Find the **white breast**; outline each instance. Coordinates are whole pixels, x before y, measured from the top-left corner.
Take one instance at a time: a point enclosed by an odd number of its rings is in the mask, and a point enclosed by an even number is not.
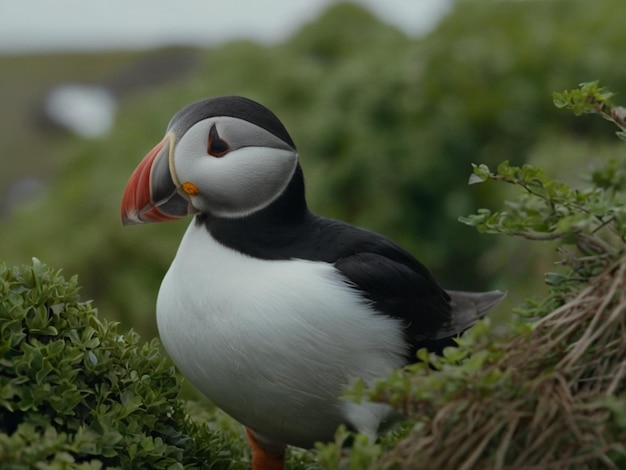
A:
[[[157,322],[163,345],[183,374],[217,405],[243,424],[255,430],[270,441],[308,447],[318,440],[331,440],[338,424],[347,421],[362,432],[374,433],[380,420],[390,412],[389,408],[371,404],[348,405],[341,398],[342,389],[357,377],[370,381],[388,374],[392,368],[401,366],[405,346],[399,321],[376,313],[329,263],[300,260],[270,261],[253,258],[226,247],[214,240],[205,227],[193,221],[187,231],[175,259],[161,286],[157,303]]]

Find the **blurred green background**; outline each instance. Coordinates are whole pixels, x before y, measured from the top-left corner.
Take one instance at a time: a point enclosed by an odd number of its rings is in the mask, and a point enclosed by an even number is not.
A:
[[[297,144],[306,176],[309,205],[316,213],[349,221],[387,235],[414,253],[446,288],[509,290],[508,307],[543,293],[543,272],[554,270],[551,246],[537,247],[519,241],[481,235],[456,220],[480,207],[502,208],[507,192],[489,185],[467,186],[472,163],[530,162],[571,183],[585,185],[584,171],[605,155],[624,152],[610,125],[591,118],[576,118],[553,107],[550,94],[597,78],[616,92],[626,91],[626,12],[622,0],[574,1],[474,1],[456,1],[450,13],[428,35],[416,39],[385,23],[361,6],[338,3],[278,45],[263,45],[248,41],[236,41],[205,49],[174,47],[150,51],[0,56],[0,162],[0,258],[12,264],[28,262],[34,256],[70,275],[78,273],[84,299],[93,299],[101,314],[135,328],[147,339],[155,335],[154,305],[159,285],[188,222],[122,227],[119,218],[120,199],[129,175],[146,152],[161,139],[170,117],[185,104],[208,96],[240,94],[262,102],[279,116]],[[68,82],[106,86],[119,105],[112,131],[101,137],[86,139],[61,130],[42,114],[43,99],[53,87]],[[16,183],[26,187],[22,196]]]

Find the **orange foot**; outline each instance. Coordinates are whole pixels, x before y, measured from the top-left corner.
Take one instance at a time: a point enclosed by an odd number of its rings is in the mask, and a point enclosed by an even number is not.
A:
[[[284,458],[284,454],[277,455],[268,451],[261,446],[248,428],[246,428],[246,432],[252,451],[252,470],[283,470],[285,462]]]

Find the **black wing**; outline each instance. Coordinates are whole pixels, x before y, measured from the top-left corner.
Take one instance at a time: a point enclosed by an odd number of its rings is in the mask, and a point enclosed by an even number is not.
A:
[[[308,259],[318,259],[330,262],[383,314],[402,320],[405,326],[407,338],[411,344],[421,347],[418,342],[442,339],[442,332],[450,329],[452,322],[452,307],[448,293],[436,282],[428,270],[410,254],[388,239],[380,235],[339,221],[317,217],[314,222],[306,231],[312,238],[307,241],[307,246],[314,247],[317,254]]]
[[[451,320],[451,308],[448,295],[432,278],[428,272],[389,258],[382,254],[363,252],[341,258],[335,262],[335,267],[363,292],[364,297],[372,301],[379,312],[403,320],[410,335],[417,339],[436,338],[438,331],[447,327]]]

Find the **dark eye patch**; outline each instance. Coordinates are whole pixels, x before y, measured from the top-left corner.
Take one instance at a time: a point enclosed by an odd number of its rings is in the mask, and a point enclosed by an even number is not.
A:
[[[225,140],[220,139],[210,141],[209,153],[214,156],[223,156],[229,149],[229,147]]]
[[[211,156],[218,157],[222,157],[228,152],[230,148],[228,143],[223,139],[219,135],[215,125],[213,125],[209,132],[208,148],[208,152]]]

